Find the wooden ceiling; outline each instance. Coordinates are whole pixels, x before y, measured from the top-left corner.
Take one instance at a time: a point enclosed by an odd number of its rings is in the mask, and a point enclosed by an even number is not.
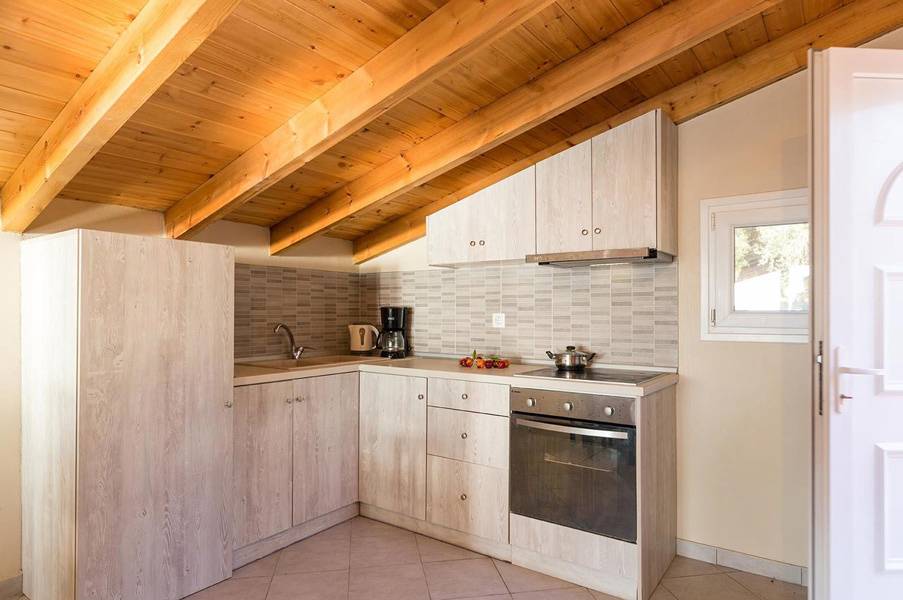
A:
[[[661,107],[679,123],[804,68],[809,47],[855,46],[903,25],[903,2],[884,0],[264,0],[41,0],[6,0],[0,4],[0,179],[4,230],[24,230],[54,196],[166,212],[168,232],[186,238],[220,218],[272,228],[273,253],[320,234],[355,240],[355,260],[366,260],[423,235],[425,216],[540,160],[648,110]]]

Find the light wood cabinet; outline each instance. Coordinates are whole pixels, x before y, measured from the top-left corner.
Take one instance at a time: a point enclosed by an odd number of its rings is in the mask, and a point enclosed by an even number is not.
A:
[[[293,385],[290,381],[236,388],[234,393],[233,482],[234,548],[238,549],[290,528],[292,524],[292,439]]]
[[[593,190],[592,213],[594,250],[633,248],[654,248],[673,255],[677,253],[676,185],[677,173],[677,140],[676,125],[660,110],[656,110],[621,125],[592,139],[592,170]]]
[[[508,471],[435,456],[428,456],[429,485],[427,518],[430,522],[481,537],[504,543],[508,543]]]
[[[426,519],[426,397],[427,387],[425,378],[369,373],[362,373],[360,379],[360,502],[422,520]]]
[[[22,243],[23,591],[34,600],[85,600],[99,598],[176,600],[230,577],[232,570],[232,519],[234,264],[232,247],[89,231],[73,231]]]
[[[587,141],[544,160],[536,165],[536,254],[568,252],[593,250],[592,221],[592,208],[593,194],[591,141]]]
[[[635,248],[652,248],[673,255],[677,252],[676,196],[677,192],[677,128],[661,110],[655,110],[536,164],[536,252],[540,254]]]
[[[427,452],[432,455],[508,470],[509,466],[509,419],[505,417],[432,407],[428,408],[428,429]]]
[[[527,255],[535,253],[535,167],[530,167],[428,217],[427,222],[428,251],[430,265],[449,266],[470,263],[521,260]]]
[[[294,429],[293,524],[299,525],[358,501],[359,386],[359,376],[357,372],[344,374],[303,379],[294,382],[295,403],[293,414]]]

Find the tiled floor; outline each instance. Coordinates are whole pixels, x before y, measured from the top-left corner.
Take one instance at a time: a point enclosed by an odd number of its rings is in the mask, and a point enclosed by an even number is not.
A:
[[[232,579],[191,596],[191,600],[445,600],[468,598],[472,600],[612,600],[609,596],[375,521],[357,517],[236,571]],[[805,588],[680,557],[673,563],[661,585],[652,596],[653,600],[796,600],[807,597]]]

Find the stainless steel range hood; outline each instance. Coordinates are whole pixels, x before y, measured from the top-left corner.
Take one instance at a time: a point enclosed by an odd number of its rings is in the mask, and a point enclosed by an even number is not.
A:
[[[637,262],[672,262],[674,257],[670,254],[665,253],[652,248],[632,248],[626,249],[557,253],[528,255],[525,262],[568,268],[601,264],[615,264]]]

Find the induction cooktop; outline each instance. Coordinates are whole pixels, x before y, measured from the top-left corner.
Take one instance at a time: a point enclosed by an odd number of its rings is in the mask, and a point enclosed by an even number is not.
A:
[[[658,377],[669,374],[663,372],[602,368],[591,368],[580,371],[564,371],[553,367],[539,369],[515,374],[514,377],[527,377],[547,379],[582,381],[626,385],[632,386],[643,385]]]

